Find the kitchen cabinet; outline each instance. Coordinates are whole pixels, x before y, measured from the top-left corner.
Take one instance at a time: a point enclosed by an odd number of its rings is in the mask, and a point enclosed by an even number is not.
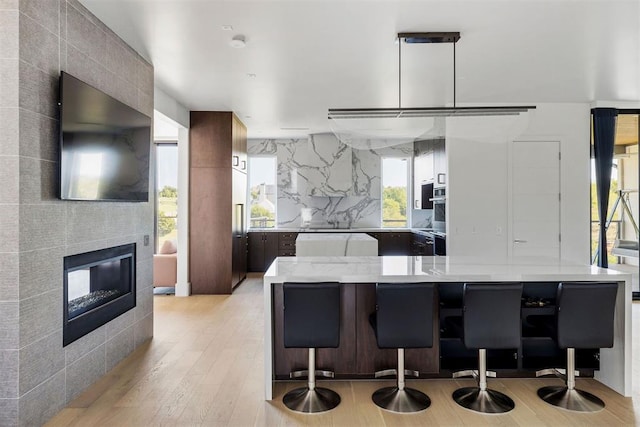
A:
[[[389,255],[410,255],[412,248],[412,232],[392,231],[382,231],[380,232],[367,232],[368,235],[377,239],[378,241],[378,256]]]
[[[410,254],[412,238],[412,233],[408,232],[381,232],[378,239],[379,243],[379,256],[390,255],[408,255]]]
[[[369,317],[376,307],[375,284],[355,284],[347,283],[341,285],[340,330],[340,341],[337,348],[322,348],[317,350],[316,356],[317,366],[329,366],[337,378],[374,378],[374,372],[394,366],[397,362],[397,351],[393,349],[380,349],[377,345],[375,334],[369,322]],[[288,380],[290,372],[305,369],[308,365],[308,351],[304,349],[284,347],[284,332],[283,321],[284,317],[282,284],[274,284],[273,289],[273,374],[277,380]],[[422,377],[432,376],[438,374],[439,364],[439,351],[437,337],[431,348],[407,349],[405,355],[406,365],[419,371]],[[437,307],[434,308],[433,336],[438,337]]]
[[[436,148],[440,146],[438,141],[442,141],[442,147],[444,147],[444,140],[423,140],[414,142],[413,177],[413,209],[432,209],[433,207],[429,199],[433,197],[432,192],[435,185],[436,173],[435,169],[436,165]]]
[[[247,250],[246,215],[245,208],[246,204],[247,178],[246,174],[238,170],[232,170],[232,202],[233,206],[232,219],[233,228],[232,231],[232,287],[236,286],[246,277],[247,267]]]
[[[433,170],[434,188],[441,188],[446,186],[447,168],[446,156],[445,143],[444,139],[432,140],[433,154]]]
[[[246,159],[246,129],[240,120],[231,112],[192,111],[190,115],[190,147],[189,170],[190,190],[189,211],[189,244],[190,248],[189,271],[193,294],[230,294],[233,288],[246,277],[247,263],[246,208],[247,177],[241,163],[235,168],[233,161],[235,155]]]
[[[412,238],[411,255],[416,256],[433,256],[433,239],[424,235],[413,233]]]
[[[278,256],[296,256],[296,239],[299,233],[295,232],[279,232],[278,235]]]
[[[265,272],[274,260],[279,254],[279,232],[261,232],[255,231],[248,233],[248,271],[253,272]]]
[[[242,123],[234,116],[234,119],[232,125],[232,156],[231,163],[233,168],[242,172],[247,172],[247,140],[246,129]]]

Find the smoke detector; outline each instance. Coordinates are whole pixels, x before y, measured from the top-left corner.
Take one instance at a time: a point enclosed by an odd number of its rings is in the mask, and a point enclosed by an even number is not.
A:
[[[231,47],[236,48],[244,48],[246,45],[245,37],[242,35],[236,35],[231,39],[230,43],[229,43]]]

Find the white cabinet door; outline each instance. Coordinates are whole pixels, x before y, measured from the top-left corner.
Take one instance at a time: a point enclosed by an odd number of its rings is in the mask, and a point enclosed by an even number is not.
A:
[[[413,209],[421,209],[421,187],[424,182],[433,181],[434,172],[433,169],[434,161],[433,152],[429,152],[414,158],[414,196]]]
[[[547,256],[559,258],[560,254],[560,143],[556,141],[514,141],[511,146],[510,177],[510,214],[511,218],[510,237],[511,244],[510,253],[514,256]]]

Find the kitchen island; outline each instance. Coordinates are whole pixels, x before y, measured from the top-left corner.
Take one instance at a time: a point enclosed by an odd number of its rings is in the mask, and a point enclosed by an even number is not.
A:
[[[461,366],[473,363],[454,335],[447,335],[447,315],[455,316],[458,309],[455,302],[461,295],[462,284],[466,282],[522,282],[526,293],[542,302],[554,297],[557,283],[583,281],[612,281],[618,283],[615,319],[614,347],[584,354],[585,367],[592,370],[594,378],[626,397],[631,395],[631,280],[630,275],[607,269],[543,258],[524,258],[485,259],[477,257],[421,257],[391,256],[385,257],[278,257],[264,275],[265,333],[265,400],[271,400],[273,395],[273,381],[285,378],[285,374],[293,368],[304,367],[306,350],[302,349],[283,349],[282,344],[282,282],[312,282],[333,281],[343,283],[341,317],[341,340],[338,349],[318,349],[318,364],[336,371],[336,378],[368,379],[381,366],[395,366],[395,352],[391,350],[378,350],[368,323],[368,314],[375,310],[375,282],[433,282],[438,284],[440,296],[440,309],[434,327],[435,337],[440,336],[432,349],[415,349],[415,355],[407,354],[407,364],[421,364],[417,368],[426,377],[444,377]],[[547,362],[562,360],[562,352],[558,350],[550,337],[525,336],[525,308],[523,308],[523,345],[514,359],[514,354],[496,354],[489,362],[496,369],[506,368],[499,376],[532,376],[536,369],[544,367]],[[553,302],[549,306],[541,307],[539,313],[553,316]]]

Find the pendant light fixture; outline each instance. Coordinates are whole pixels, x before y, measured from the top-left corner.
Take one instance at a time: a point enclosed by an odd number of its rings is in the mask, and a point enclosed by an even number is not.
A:
[[[460,37],[460,32],[400,32],[398,36],[398,108],[331,108],[327,111],[330,126],[335,135],[344,143],[359,148],[376,148],[410,142],[423,135],[428,135],[430,130],[442,131],[442,118],[453,117],[514,116],[535,109],[535,106],[473,106],[457,107],[456,102],[456,58],[455,47]],[[453,47],[453,107],[422,107],[402,108],[402,81],[401,77],[402,55],[402,42],[410,44],[439,43],[451,43]]]

